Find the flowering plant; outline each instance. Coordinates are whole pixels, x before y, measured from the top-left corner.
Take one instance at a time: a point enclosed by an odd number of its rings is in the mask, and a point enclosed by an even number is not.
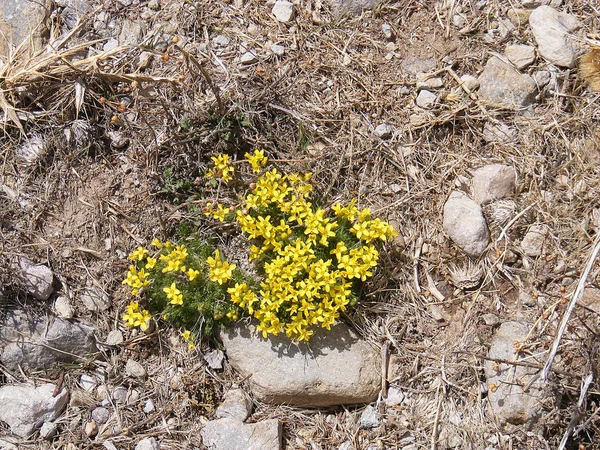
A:
[[[213,252],[207,245],[195,242],[194,247],[154,241],[155,255],[140,246],[129,257],[138,263],[131,266],[123,283],[131,286],[134,297],[146,291],[151,309],[163,312],[163,317],[187,329],[193,328],[198,320],[204,321],[203,330],[208,332],[216,321],[236,320],[243,312],[259,321],[257,327],[264,337],[284,332],[290,338],[298,341],[307,340],[313,335],[315,326],[330,329],[343,311],[356,302],[359,284],[371,276],[379,257],[378,243],[395,235],[391,225],[377,218],[372,219],[370,209],[358,209],[354,200],[344,206],[337,202],[328,211],[317,206],[311,200],[311,174],[282,174],[277,169],[263,170],[268,160],[261,149],[245,155],[254,173],[263,172],[244,199],[227,207],[222,204],[206,204],[205,214],[218,220],[236,222],[250,242],[249,259],[256,263],[260,279],[256,280],[240,272],[235,265],[225,261],[219,250]],[[225,182],[232,181],[234,170],[226,154],[213,157],[214,167],[208,172],[207,177]],[[151,313],[139,309],[139,302],[132,302],[123,318],[128,326],[143,326]],[[187,330],[181,335],[193,346],[193,338]]]

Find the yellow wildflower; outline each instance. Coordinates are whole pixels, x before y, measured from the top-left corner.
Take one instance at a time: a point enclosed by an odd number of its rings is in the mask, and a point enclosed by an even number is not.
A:
[[[254,173],[259,173],[262,168],[267,162],[267,157],[264,156],[264,150],[260,149],[256,149],[253,154],[245,153],[244,157],[245,156],[248,160],[251,165],[252,169]]]

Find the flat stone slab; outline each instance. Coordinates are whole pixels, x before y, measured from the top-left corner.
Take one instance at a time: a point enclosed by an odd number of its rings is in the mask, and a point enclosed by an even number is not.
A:
[[[221,332],[221,338],[229,361],[235,370],[248,379],[252,391],[256,398],[265,402],[310,407],[319,407],[343,404],[356,404],[374,401],[379,393],[381,381],[379,352],[362,339],[345,324],[339,323],[333,326],[330,331],[318,329],[308,343],[294,343],[284,335],[270,336],[266,339],[256,332],[254,327],[243,323],[234,325],[227,330]]]

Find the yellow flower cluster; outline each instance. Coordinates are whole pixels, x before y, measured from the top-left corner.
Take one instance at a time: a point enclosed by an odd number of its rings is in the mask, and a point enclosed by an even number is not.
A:
[[[352,295],[352,279],[365,281],[370,276],[380,256],[373,242],[395,236],[392,226],[378,219],[371,220],[369,209],[358,210],[353,200],[347,207],[336,204],[332,208],[337,218],[330,218],[326,210],[314,206],[309,199],[312,189],[309,181],[312,174],[281,174],[274,168],[262,174],[236,214],[236,220],[247,237],[255,243],[250,250],[250,259],[263,258],[264,278],[256,292],[245,283],[237,283],[227,290],[231,301],[259,321],[258,329],[264,337],[285,332],[288,337],[300,341],[309,339],[316,325],[329,330],[349,303]],[[254,172],[260,172],[263,153],[253,155],[246,154]],[[213,273],[210,278],[219,281],[217,274]]]
[[[219,250],[216,250],[214,256],[215,257],[208,257],[206,261],[208,265],[209,269],[209,279],[214,282],[216,282],[221,285],[226,282],[231,278],[233,274],[233,270],[236,268],[236,264],[230,264],[227,262],[222,260]]]
[[[193,350],[195,347],[194,341],[194,337],[191,334],[190,330],[185,330],[184,332],[179,335],[188,343],[188,346],[189,350]]]
[[[226,182],[231,181],[234,169],[229,160],[229,156],[225,154],[222,154],[215,157],[211,157],[214,167],[210,169],[206,176],[209,178],[217,179],[221,179]]]
[[[139,305],[137,301],[133,301],[126,307],[127,311],[122,317],[126,325],[130,327],[140,327],[143,331],[147,331],[148,323],[152,316],[150,315],[149,311],[144,309],[140,310]]]
[[[267,158],[264,154],[264,150],[258,149],[253,152],[253,154],[245,153],[244,157],[245,156],[250,164],[254,173],[259,173],[264,165],[268,162]]]
[[[134,265],[130,265],[125,279],[122,284],[130,286],[132,289],[132,295],[137,296],[142,288],[149,285],[149,273],[143,268],[138,271]]]

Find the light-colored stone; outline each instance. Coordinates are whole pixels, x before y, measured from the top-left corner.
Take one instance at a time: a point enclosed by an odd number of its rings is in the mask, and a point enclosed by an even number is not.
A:
[[[110,417],[110,412],[107,408],[101,407],[97,407],[92,411],[91,416],[94,421],[98,424],[102,424],[107,423]]]
[[[114,38],[110,38],[109,40],[105,42],[103,46],[103,50],[104,52],[108,52],[116,49],[117,47],[118,49],[119,44],[118,40]]]
[[[54,303],[54,310],[58,316],[66,319],[70,319],[74,316],[74,311],[69,299],[65,296],[58,296]]]
[[[119,330],[111,330],[107,336],[106,340],[106,344],[108,345],[115,346],[119,345],[124,342],[124,338],[122,332]]]
[[[513,167],[500,164],[491,164],[476,170],[473,175],[472,186],[472,193],[474,200],[481,204],[491,201],[514,196],[516,187],[517,173]]]
[[[203,355],[203,359],[208,363],[210,368],[213,369],[218,370],[223,368],[223,364],[224,356],[223,352],[219,349],[215,349],[207,354]]]
[[[529,18],[529,23],[538,47],[538,51],[541,56],[553,64],[563,67],[575,67],[578,57],[582,51],[582,47],[578,40],[573,34],[581,25],[575,16],[558,11],[550,6],[542,5],[535,9],[531,14]]]
[[[231,43],[231,39],[227,36],[222,34],[219,34],[212,39],[212,44],[215,46],[219,47],[223,47],[227,46]]]
[[[552,74],[550,71],[546,70],[539,70],[533,73],[533,78],[536,83],[538,85],[538,89],[544,87],[549,84],[552,78]]]
[[[535,99],[536,85],[534,80],[528,75],[521,73],[510,64],[508,64],[495,56],[489,58],[482,73],[479,77],[480,86],[479,91],[479,96],[484,102],[503,107],[513,109],[526,107],[533,103]]]
[[[25,49],[31,48],[34,52],[41,50],[48,32],[47,20],[51,11],[50,2],[42,0],[2,0],[0,3],[0,57],[3,55],[8,55],[8,49],[16,47],[28,39],[32,45],[25,45]]]
[[[147,376],[147,372],[145,368],[138,362],[132,359],[128,359],[125,368],[126,374],[132,377],[139,378],[144,378]]]
[[[304,343],[293,344],[285,336],[271,336],[265,340],[254,328],[243,324],[236,324],[220,334],[230,363],[243,377],[247,377],[250,386],[256,398],[266,402],[304,406],[327,406],[341,404],[367,403],[376,399],[381,383],[379,371],[380,359],[378,353],[366,342],[361,339],[347,326],[339,321],[331,330],[317,329],[308,344]]]
[[[390,386],[388,390],[388,394],[385,402],[386,406],[391,407],[396,406],[402,404],[406,397],[405,393],[398,388],[394,386]]]
[[[428,109],[432,108],[435,104],[437,100],[437,95],[427,90],[422,89],[417,96],[416,101],[417,106],[424,109]]]
[[[252,64],[258,61],[258,59],[254,51],[246,51],[240,58],[240,63],[244,65],[247,65]]]
[[[462,85],[466,87],[468,90],[472,92],[476,90],[480,87],[480,84],[478,78],[472,75],[468,74],[463,74],[460,78]]]
[[[54,291],[53,284],[53,274],[50,268],[44,265],[39,264],[35,264],[27,258],[20,258],[19,263],[23,280],[24,287],[30,295],[39,300],[47,300]]]
[[[537,224],[531,226],[525,235],[521,243],[521,249],[524,255],[532,257],[537,257],[541,255],[543,250],[543,246],[548,230],[546,226]]]
[[[502,424],[507,423],[518,425],[532,426],[539,417],[542,409],[542,382],[535,381],[526,393],[523,389],[539,371],[528,367],[499,363],[489,360],[484,363],[487,380],[489,405],[492,415]],[[488,356],[492,358],[510,361],[518,360],[515,348],[526,339],[530,329],[529,325],[513,321],[503,323],[498,329],[492,340]],[[527,356],[528,362],[536,363],[535,357]]]
[[[532,64],[535,60],[535,48],[528,45],[523,45],[517,44],[515,45],[508,45],[505,49],[504,53],[508,60],[516,66],[520,70],[525,68]]]
[[[380,4],[382,0],[329,0],[333,11],[339,14],[359,14],[365,10],[371,9]]]
[[[111,305],[111,300],[109,296],[100,288],[89,288],[81,292],[79,296],[84,305],[89,311],[94,312],[101,312],[107,310]]]
[[[152,437],[148,438],[145,438],[139,441],[137,445],[135,446],[135,450],[160,450],[160,446],[156,439]]]
[[[98,385],[98,380],[94,377],[90,375],[84,374],[82,374],[79,383],[82,388],[83,389],[88,392],[93,392],[96,388]]]
[[[278,420],[271,419],[255,423],[247,424],[232,418],[223,418],[210,421],[202,428],[201,432],[203,443],[209,450],[278,450],[282,449],[282,427]]]
[[[0,388],[0,421],[5,422],[9,425],[11,432],[23,438],[27,438],[44,423],[55,420],[66,406],[68,399],[68,391],[62,390],[54,396],[55,384],[44,384],[37,387],[25,385],[5,385]]]
[[[431,75],[424,73],[418,73],[417,76],[417,82],[416,86],[417,90],[426,89],[437,89],[443,87],[443,81],[441,77],[432,77]]]
[[[277,44],[273,44],[270,48],[272,53],[275,55],[280,57],[284,55],[285,53],[285,46]]]
[[[363,411],[361,415],[359,424],[360,428],[366,429],[375,428],[379,425],[379,420],[377,411],[372,405],[368,405]]]
[[[149,414],[155,411],[155,406],[153,400],[149,398],[144,402],[143,411],[147,414]]]
[[[279,22],[288,23],[292,21],[294,17],[295,13],[294,7],[293,3],[285,0],[277,0],[274,5],[271,12],[276,18]]]
[[[394,36],[393,30],[390,24],[386,23],[385,23],[381,25],[381,29],[384,36],[387,40],[393,40]]]
[[[483,130],[483,139],[489,143],[494,142],[505,143],[511,143],[515,141],[517,137],[517,131],[515,128],[508,125],[504,123],[497,123],[485,122]]]
[[[393,134],[394,128],[390,125],[385,123],[377,126],[374,130],[374,134],[381,139],[389,139]]]
[[[443,217],[443,224],[444,230],[456,245],[464,251],[468,256],[478,257],[484,252],[489,242],[489,233],[481,207],[474,201],[467,197],[467,195],[460,191],[453,191],[444,206]]]
[[[5,344],[1,357],[3,364],[12,369],[20,367],[32,370],[50,368],[57,362],[75,362],[97,350],[95,343],[96,328],[74,321],[60,318],[47,318],[35,319],[28,317],[24,311],[12,311],[5,317],[0,325],[0,344]]]
[[[0,450],[19,450],[17,446],[12,443],[7,441],[3,439],[0,439]]]
[[[98,431],[98,426],[97,424],[94,420],[90,420],[85,423],[84,430],[84,432],[88,437],[92,437],[97,435]]]
[[[126,18],[122,21],[121,30],[119,34],[118,39],[120,45],[135,45],[139,44],[142,39],[143,32],[143,28],[141,18],[131,19]]]
[[[415,75],[419,73],[426,73],[431,71],[436,68],[436,63],[435,59],[431,58],[426,59],[422,59],[414,57],[410,57],[405,59],[401,62],[401,66],[402,70],[410,74]]]
[[[58,430],[58,426],[56,423],[52,422],[44,422],[41,427],[40,430],[40,438],[47,440],[49,440],[53,439],[55,435],[56,435]]]
[[[250,416],[252,409],[252,403],[242,389],[232,389],[225,394],[223,400],[216,410],[215,414],[217,418],[225,418],[227,417],[236,419],[243,422]]]

